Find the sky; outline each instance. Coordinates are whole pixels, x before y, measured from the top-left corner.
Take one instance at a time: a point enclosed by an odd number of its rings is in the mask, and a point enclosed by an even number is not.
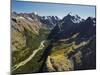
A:
[[[69,13],[71,12],[73,15],[77,15],[76,14],[85,19],[90,16],[91,17],[95,17],[95,12],[96,14],[95,7],[96,6],[83,5],[79,5],[65,4],[59,4],[55,3],[57,4],[53,3],[45,3],[41,2],[43,3],[34,2],[30,2],[18,1],[12,0],[12,11],[14,11],[18,13],[23,12],[24,13],[28,13],[35,12],[36,13],[37,11],[38,15],[43,16],[58,16],[59,18],[63,18],[65,16]]]

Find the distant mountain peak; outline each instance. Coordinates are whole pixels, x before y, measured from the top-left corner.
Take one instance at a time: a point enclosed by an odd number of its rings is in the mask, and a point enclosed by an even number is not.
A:
[[[73,15],[72,12],[69,12],[68,15]]]
[[[35,11],[34,14],[37,15],[38,15],[38,12]]]
[[[82,19],[79,15],[75,14],[77,15],[73,15],[71,12],[67,14],[68,15],[64,17],[63,20],[67,22],[69,21],[73,23],[79,23],[83,20]]]
[[[93,20],[95,18],[91,17],[89,17],[85,20]]]

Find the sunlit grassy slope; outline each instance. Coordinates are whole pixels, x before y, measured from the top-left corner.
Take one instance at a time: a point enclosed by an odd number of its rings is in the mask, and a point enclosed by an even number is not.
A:
[[[48,33],[50,33],[46,30],[42,30],[42,28],[39,33],[39,35],[36,35],[32,33],[33,32],[26,30],[28,31],[24,32],[28,35],[24,36],[26,35],[22,35],[25,33],[16,32],[13,33],[13,39],[12,37],[13,41],[12,43],[14,44],[11,46],[16,48],[15,51],[13,47],[13,51],[12,56],[13,60],[12,58],[13,62],[12,60],[12,66],[13,66],[21,62],[22,61],[24,61],[26,59],[32,54],[33,50],[34,50],[39,47],[41,41],[45,40],[47,36]],[[15,70],[13,73],[22,73],[33,72],[37,72],[42,62],[39,63],[38,61],[42,54],[43,50],[39,51],[33,59],[25,65]],[[15,42],[16,41],[18,42]]]
[[[48,71],[65,71],[74,70],[74,65],[73,67],[75,61],[76,63],[78,63],[76,64],[81,63],[82,59],[81,61],[82,56],[82,52],[81,51],[77,51],[78,48],[84,47],[91,41],[87,40],[89,41],[82,41],[81,43],[77,44],[76,45],[75,41],[73,41],[70,43],[61,42],[57,42],[56,45],[54,42],[54,45],[49,56],[50,60],[48,61],[53,65],[48,64],[50,65],[47,64],[47,66],[50,70]],[[75,33],[71,38],[72,38],[76,39],[77,37],[77,36]],[[75,60],[74,62],[73,60],[72,59],[74,56]],[[53,68],[53,69],[49,67],[52,66]],[[68,39],[70,40],[70,38]]]

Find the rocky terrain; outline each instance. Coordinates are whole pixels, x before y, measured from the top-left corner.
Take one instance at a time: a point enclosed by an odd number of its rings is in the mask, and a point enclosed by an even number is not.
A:
[[[22,73],[28,73],[47,72],[52,72],[67,71],[80,70],[95,69],[96,67],[96,18],[91,17],[87,17],[87,19],[82,19],[80,16],[76,15],[67,14],[66,16],[61,19],[60,19],[56,16],[39,16],[38,14],[32,13],[20,13],[12,12],[11,17],[11,21],[12,45],[12,72],[13,74]]]

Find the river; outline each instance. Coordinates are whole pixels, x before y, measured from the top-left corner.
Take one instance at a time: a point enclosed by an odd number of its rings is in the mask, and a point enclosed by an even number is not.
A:
[[[32,54],[26,59],[23,61],[19,63],[12,67],[12,71],[13,71],[24,65],[30,61],[36,54],[39,50],[41,50],[45,47],[44,44],[45,40],[41,41],[40,45],[37,49],[33,50]]]

